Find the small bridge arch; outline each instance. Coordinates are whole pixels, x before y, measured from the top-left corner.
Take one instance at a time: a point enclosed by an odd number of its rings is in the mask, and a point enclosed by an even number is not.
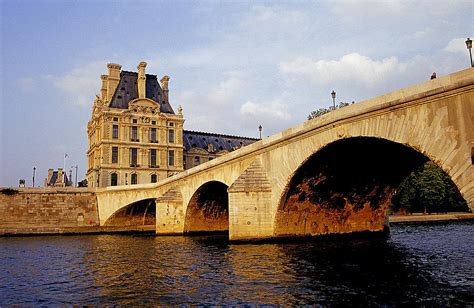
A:
[[[186,208],[184,231],[185,233],[208,232],[227,232],[229,229],[229,207],[227,185],[219,181],[209,181],[200,186],[195,192],[191,198]]]

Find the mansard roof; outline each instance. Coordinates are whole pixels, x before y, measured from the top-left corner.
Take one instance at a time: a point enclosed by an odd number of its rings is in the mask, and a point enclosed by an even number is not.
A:
[[[209,144],[212,144],[216,152],[224,150],[231,151],[238,148],[251,144],[259,140],[260,139],[244,137],[221,134],[183,130],[183,143],[186,152],[192,148],[201,148],[207,150]]]
[[[137,84],[138,74],[137,72],[121,71],[120,76],[120,81],[108,107],[117,108],[128,109],[129,102],[137,98],[138,98],[138,88]],[[163,92],[156,75],[146,74],[146,98],[150,99],[156,102],[160,105],[160,111],[164,113],[175,114],[169,102],[168,97]]]

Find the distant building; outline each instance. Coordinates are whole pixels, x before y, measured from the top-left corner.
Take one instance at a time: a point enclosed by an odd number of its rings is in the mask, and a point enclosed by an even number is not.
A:
[[[61,187],[72,186],[72,182],[68,179],[67,174],[63,171],[62,167],[57,169],[59,170],[55,171],[53,169],[49,169],[47,178],[44,183],[44,187]]]
[[[117,64],[108,64],[108,75],[101,75],[102,84],[101,95],[95,98],[91,118],[88,124],[88,132],[89,142],[87,179],[89,187],[99,187],[156,182],[170,175],[183,170],[182,160],[183,150],[182,138],[183,120],[181,108],[175,113],[169,102],[168,89],[169,76],[164,76],[158,83],[157,76],[145,73],[146,63],[141,61],[137,68],[138,72],[121,71],[121,66]]]
[[[189,131],[183,131],[184,120],[181,105],[176,115],[169,101],[169,77],[165,76],[158,82],[157,75],[145,74],[146,62],[140,62],[137,68],[138,72],[122,71],[119,64],[108,64],[108,75],[101,75],[102,86],[100,96],[96,95],[90,120],[88,124],[88,159],[87,182],[89,187],[99,187],[149,183],[153,183],[172,175],[215,158],[256,141],[258,139]]]
[[[183,130],[184,157],[183,157],[185,170],[206,162],[247,145],[248,145],[260,139],[242,137],[211,133],[190,131]]]

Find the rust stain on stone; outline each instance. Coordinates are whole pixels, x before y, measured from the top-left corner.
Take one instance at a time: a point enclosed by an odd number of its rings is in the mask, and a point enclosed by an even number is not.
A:
[[[343,193],[335,191],[322,192],[317,189],[318,185],[324,181],[326,176],[309,178],[297,186],[295,190],[288,196],[284,205],[277,214],[277,221],[276,236],[311,236],[327,234],[360,232],[365,231],[384,231],[387,210],[390,205],[390,201],[394,193],[394,189],[388,186],[375,185],[371,188],[367,188],[362,191],[352,191],[348,193]]]

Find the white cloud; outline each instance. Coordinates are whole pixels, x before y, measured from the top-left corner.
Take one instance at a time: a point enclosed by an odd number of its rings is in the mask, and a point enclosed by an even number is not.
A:
[[[264,102],[256,103],[252,101],[248,101],[241,106],[240,111],[241,115],[261,118],[270,118],[274,120],[284,120],[286,121],[291,119],[291,115],[288,110],[288,106],[280,100],[274,100],[270,102]]]
[[[279,65],[281,72],[291,77],[297,77],[305,79],[316,85],[327,85],[342,81],[351,81],[357,84],[362,84],[368,87],[373,86],[386,78],[390,75],[396,74],[402,72],[406,69],[406,65],[399,62],[396,57],[391,57],[380,60],[373,60],[366,56],[363,56],[357,53],[350,53],[337,60],[315,60],[305,57],[299,57],[290,62],[283,62]]]
[[[62,92],[67,103],[80,106],[90,106],[94,99],[94,95],[100,92],[101,83],[99,75],[107,73],[106,61],[96,61],[80,66],[76,67],[63,75],[59,76],[47,75],[46,79],[53,83],[54,86]]]
[[[468,50],[467,52],[466,42],[465,44],[466,39],[464,38],[455,38],[450,41],[444,49],[446,51],[454,53],[458,53],[467,54]]]
[[[229,103],[235,98],[237,94],[239,94],[244,85],[244,81],[241,77],[242,74],[240,74],[237,72],[232,72],[228,74],[232,75],[219,83],[215,88],[211,89],[207,95],[208,102],[217,105],[224,105]]]

